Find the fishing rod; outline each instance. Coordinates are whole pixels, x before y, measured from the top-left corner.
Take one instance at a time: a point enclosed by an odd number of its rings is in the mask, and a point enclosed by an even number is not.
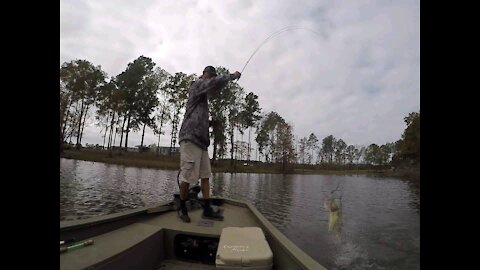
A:
[[[266,44],[269,40],[274,38],[286,32],[296,30],[306,30],[314,33],[320,36],[322,35],[316,31],[313,30],[305,27],[297,26],[288,26],[276,31],[266,38],[253,52],[246,62],[242,69],[240,73],[243,74],[243,72],[250,61],[253,57],[259,50],[262,46]],[[240,79],[238,77],[237,81]]]
[[[90,239],[82,242],[67,246],[61,246],[60,249],[60,253],[62,253],[75,249],[91,245],[93,245],[94,241],[93,239]]]

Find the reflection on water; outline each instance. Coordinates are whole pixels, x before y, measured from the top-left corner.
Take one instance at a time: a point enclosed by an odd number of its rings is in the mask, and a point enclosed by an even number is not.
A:
[[[171,199],[177,185],[172,179],[176,179],[176,173],[172,171],[151,170],[92,162],[61,159],[60,184],[60,220],[70,220],[108,214],[156,203],[162,201]]]
[[[211,194],[250,202],[277,228],[293,242],[313,258],[329,269],[419,269],[420,231],[419,202],[419,193],[415,186],[397,179],[389,178],[358,176],[239,174],[219,173],[214,175],[211,185]],[[107,214],[171,199],[174,192],[179,192],[176,180],[177,171],[143,169],[89,162],[61,159],[60,184],[60,220],[78,219]],[[337,216],[324,204],[329,198],[338,202],[339,211]]]
[[[290,222],[290,215],[292,196],[292,180],[281,181],[276,177],[272,175],[258,174],[246,174],[238,173],[236,174],[226,173],[215,174],[211,186],[213,196],[219,196],[251,202],[259,211],[268,217],[269,221],[273,223],[279,229]]]

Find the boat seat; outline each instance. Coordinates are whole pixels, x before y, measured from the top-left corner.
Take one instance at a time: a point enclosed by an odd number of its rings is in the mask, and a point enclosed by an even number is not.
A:
[[[163,233],[161,227],[142,223],[134,223],[129,225],[101,235],[90,238],[94,241],[93,245],[71,250],[65,253],[60,253],[60,269],[65,270],[88,269],[89,266],[94,266],[89,269],[101,269],[105,267],[111,269],[142,269],[149,268],[149,264],[153,267],[163,258],[159,258],[158,254],[162,254],[161,245],[157,244],[163,242]],[[156,255],[151,257],[149,252]]]

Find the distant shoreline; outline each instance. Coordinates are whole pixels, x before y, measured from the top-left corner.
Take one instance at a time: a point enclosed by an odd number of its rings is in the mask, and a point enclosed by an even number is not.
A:
[[[232,167],[229,160],[222,160],[212,165],[212,172],[235,173],[256,173],[279,174],[303,174],[336,175],[363,175],[386,176],[404,178],[409,178],[412,180],[417,180],[416,174],[420,175],[414,170],[407,170],[403,169],[394,171],[390,169],[378,168],[353,168],[347,169],[343,168],[329,169],[318,168],[312,165],[308,165],[290,164],[287,170],[283,171],[280,164],[268,164],[261,162],[252,161],[246,166],[242,165],[248,161],[237,161]],[[133,167],[172,170],[179,170],[179,156],[161,156],[157,157],[155,153],[121,152],[117,151],[113,152],[111,158],[108,150],[104,150],[82,149],[81,151],[71,150],[66,150],[59,156],[62,158],[106,163]]]

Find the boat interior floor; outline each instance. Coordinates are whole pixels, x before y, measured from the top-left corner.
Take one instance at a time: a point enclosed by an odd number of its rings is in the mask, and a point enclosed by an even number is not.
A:
[[[196,269],[201,270],[205,270],[216,269],[215,265],[200,264],[196,263],[192,263],[171,259],[173,260],[165,260],[160,264],[156,270],[183,270],[183,269],[187,270]]]

